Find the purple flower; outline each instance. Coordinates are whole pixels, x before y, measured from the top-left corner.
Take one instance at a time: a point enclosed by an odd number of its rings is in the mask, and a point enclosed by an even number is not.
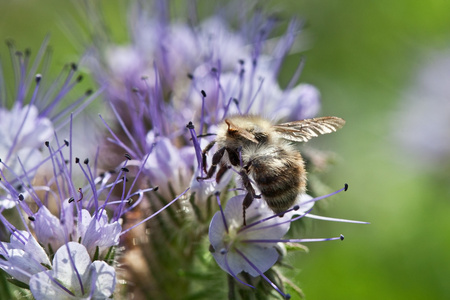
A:
[[[304,240],[283,238],[290,228],[291,222],[304,216],[322,218],[309,213],[316,198],[311,200],[306,194],[299,197],[300,211],[291,209],[281,218],[273,216],[263,199],[255,199],[248,211],[249,221],[256,222],[242,227],[242,195],[234,196],[242,190],[234,174],[239,171],[232,168],[217,183],[215,179],[197,180],[204,175],[202,152],[213,139],[219,125],[230,115],[253,114],[268,117],[275,123],[315,117],[320,107],[320,93],[313,85],[297,83],[304,63],[301,59],[288,85],[282,88],[279,82],[279,74],[285,58],[293,52],[295,40],[303,25],[296,19],[290,21],[284,34],[275,37],[272,33],[278,22],[275,18],[265,17],[260,11],[250,12],[246,4],[239,4],[243,11],[230,17],[224,11],[200,21],[195,18],[188,23],[181,20],[171,21],[167,1],[156,1],[151,9],[142,3],[135,6],[130,15],[130,43],[123,45],[114,44],[109,37],[101,36],[105,43],[96,43],[87,61],[97,81],[105,92],[104,99],[111,112],[102,119],[110,133],[105,146],[112,154],[119,148],[128,153],[133,159],[118,157],[107,161],[114,168],[121,163],[139,167],[144,181],[159,187],[158,191],[149,195],[148,207],[156,210],[189,187],[189,193],[166,218],[159,219],[155,227],[148,226],[150,247],[142,246],[141,251],[149,265],[148,270],[153,276],[150,282],[155,282],[155,297],[173,298],[173,287],[170,283],[177,280],[182,295],[193,285],[188,276],[182,277],[176,275],[208,269],[203,265],[198,267],[195,254],[202,253],[201,245],[210,220],[209,236],[215,258],[220,267],[241,282],[243,277],[239,274],[244,272],[252,276],[264,276],[280,258],[283,242],[299,242]],[[214,213],[213,195],[218,193],[225,199],[230,198],[224,213]],[[206,163],[211,167],[213,154],[206,157]],[[249,17],[249,21],[237,20],[236,15]],[[136,284],[136,289],[147,295],[148,291]],[[281,288],[272,283],[275,289],[285,296]],[[141,274],[143,267],[129,273]],[[213,153],[218,150],[217,145],[208,150]],[[139,275],[133,277],[136,282],[142,280]],[[202,262],[205,256],[199,255]]]
[[[0,118],[1,122],[0,133],[0,160],[8,166],[8,170],[0,166],[4,176],[8,179],[12,185],[19,186],[19,182],[25,175],[25,170],[30,179],[34,176],[39,165],[43,159],[42,146],[44,142],[52,139],[54,132],[62,129],[69,122],[68,113],[75,115],[84,109],[95,97],[89,89],[84,95],[77,99],[69,106],[61,109],[61,101],[68,100],[70,91],[82,80],[82,75],[76,76],[77,65],[73,63],[66,67],[55,82],[49,82],[46,74],[37,73],[38,67],[43,59],[49,54],[47,51],[48,39],[45,39],[33,62],[30,58],[31,54],[30,49],[23,52],[17,50],[12,42],[8,42],[13,62],[16,84],[16,94],[0,101]],[[6,194],[0,192],[0,206],[7,208],[12,208],[15,202]],[[7,77],[2,75],[0,69],[0,77]],[[6,99],[13,99],[12,103]],[[6,88],[0,85],[0,89]]]
[[[131,190],[136,183],[137,178],[143,167],[142,163],[137,174],[129,189],[124,189],[124,184],[127,180],[127,161],[117,169],[117,173],[110,172],[97,175],[97,168],[92,169],[88,158],[82,162],[77,158],[72,157],[72,142],[65,140],[62,145],[56,138],[57,147],[53,148],[49,142],[45,143],[50,155],[40,163],[45,165],[35,176],[43,183],[30,182],[27,172],[23,178],[18,179],[27,193],[21,193],[6,178],[1,181],[5,192],[16,202],[17,214],[23,224],[18,224],[8,220],[6,215],[0,214],[1,221],[11,233],[11,243],[2,243],[0,250],[2,257],[0,267],[16,280],[30,285],[33,295],[38,299],[47,299],[53,297],[64,299],[72,299],[91,296],[94,300],[108,298],[114,290],[115,282],[115,272],[113,267],[108,265],[114,261],[114,248],[118,246],[122,235],[156,215],[179,198],[174,199],[159,211],[126,230],[122,230],[121,219],[123,215],[141,202],[145,193],[150,192],[153,188]],[[18,226],[25,227],[27,231],[17,231]],[[54,255],[52,265],[48,259]],[[10,170],[9,166],[3,163],[5,169]],[[69,157],[64,155],[68,147]],[[84,181],[86,185],[79,185]],[[1,214],[5,209],[0,209]]]
[[[70,242],[57,250],[54,256],[51,270],[40,272],[33,275],[30,281],[30,288],[33,295],[36,299],[106,299],[111,297],[114,291],[116,283],[116,278],[115,269],[102,261],[92,261],[85,247],[75,242]]]
[[[300,196],[296,205],[282,214],[275,214],[268,207],[263,199],[254,199],[252,204],[246,211],[246,220],[248,225],[243,226],[243,209],[242,205],[245,195],[238,195],[228,200],[224,212],[218,199],[221,210],[214,215],[209,228],[209,240],[213,249],[212,253],[218,265],[225,271],[245,285],[253,287],[238,277],[238,273],[245,272],[254,277],[261,276],[285,298],[291,297],[284,293],[281,288],[272,283],[264,273],[270,269],[279,260],[282,244],[287,242],[294,243],[335,240],[339,239],[343,240],[343,236],[323,239],[289,239],[283,238],[288,231],[292,222],[304,217],[308,217],[314,202],[333,195],[342,191],[347,190],[347,186],[329,195],[316,198],[306,195]],[[332,221],[367,224],[365,222],[328,218],[322,218]],[[313,219],[322,217],[312,215]]]
[[[31,276],[46,269],[51,264],[46,253],[33,236],[28,231],[14,231],[11,235],[10,243],[2,242],[0,244],[0,253],[1,257],[0,262],[0,267],[6,272],[17,280],[27,284],[29,283]]]
[[[413,82],[404,92],[396,112],[392,114],[391,131],[391,138],[396,146],[392,149],[397,152],[399,160],[404,162],[408,168],[416,168],[421,174],[425,171],[442,170],[445,175],[449,166],[450,150],[450,145],[448,137],[450,136],[450,105],[449,96],[450,92],[449,79],[450,58],[449,50],[441,51],[433,51],[422,58]]]

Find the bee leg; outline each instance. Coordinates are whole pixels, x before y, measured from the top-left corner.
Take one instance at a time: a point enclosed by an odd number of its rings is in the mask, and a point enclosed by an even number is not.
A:
[[[253,196],[250,192],[248,193],[247,193],[245,197],[242,206],[243,204],[243,226],[246,226],[246,209],[252,204],[253,200]]]
[[[221,165],[216,175],[216,182],[219,183],[222,177],[226,172],[227,171],[228,171],[230,167],[225,164],[221,164]]]
[[[205,177],[197,177],[197,180],[206,179],[207,179],[211,178],[214,174],[216,170],[217,165],[221,160],[225,152],[226,148],[227,147],[224,147],[220,149],[213,155],[212,164],[207,173]]]
[[[230,162],[233,166],[236,166],[240,165],[240,161],[239,150],[235,150],[230,148],[227,148],[228,155]]]
[[[206,155],[211,149],[215,144],[217,142],[214,140],[211,142],[203,149],[202,154],[202,164],[204,172],[207,173],[207,157]]]
[[[254,189],[251,183],[250,179],[248,175],[245,171],[241,171],[240,174],[241,175],[244,187],[247,191],[248,192],[244,199],[243,204],[243,225],[246,226],[246,216],[245,212],[248,207],[252,204],[253,200],[256,196],[255,194],[256,194]]]

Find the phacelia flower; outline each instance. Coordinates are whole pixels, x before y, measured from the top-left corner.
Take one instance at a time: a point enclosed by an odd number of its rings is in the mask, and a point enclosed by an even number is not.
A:
[[[292,222],[304,217],[308,217],[315,202],[348,189],[347,186],[331,194],[316,198],[306,195],[299,196],[297,203],[293,207],[282,214],[274,214],[262,198],[255,199],[246,211],[246,221],[247,225],[243,225],[243,201],[246,194],[233,197],[228,200],[225,210],[223,210],[217,194],[220,211],[213,216],[209,229],[209,240],[211,244],[211,251],[218,265],[241,283],[247,286],[254,287],[250,284],[245,282],[237,275],[244,271],[253,277],[261,276],[278,292],[286,299],[291,297],[283,292],[283,287],[278,287],[264,274],[279,261],[282,250],[282,243],[297,243],[323,241],[343,239],[343,235],[334,238],[316,239],[294,239],[284,238],[288,231]],[[358,221],[328,218],[323,218],[327,220],[354,223],[367,223]]]
[[[111,297],[115,289],[116,281],[116,275],[114,267],[110,266],[103,261],[92,261],[85,247],[79,243],[73,242],[69,242],[57,250],[54,256],[51,270],[40,272],[33,275],[30,281],[30,289],[33,295],[37,299],[106,299]]]
[[[69,94],[73,87],[82,80],[82,75],[77,75],[77,65],[73,63],[65,69],[56,81],[50,83],[46,73],[41,74],[36,72],[43,58],[48,59],[47,49],[48,43],[48,37],[44,41],[33,62],[31,58],[31,51],[27,49],[23,52],[16,50],[13,42],[7,42],[13,59],[13,70],[17,79],[15,83],[16,91],[14,96],[4,94],[8,98],[0,100],[0,159],[9,166],[9,171],[0,166],[5,177],[9,179],[12,185],[20,186],[19,182],[26,172],[28,177],[33,177],[43,158],[42,147],[45,141],[51,141],[54,131],[58,131],[68,123],[68,113],[77,114],[95,98],[90,89],[86,93],[67,107],[61,108],[61,102],[69,99]],[[9,195],[0,193],[0,206],[7,208],[13,207],[15,202]],[[0,68],[0,78],[5,78],[3,72]],[[0,89],[6,90],[6,86],[0,86]],[[0,81],[0,85],[6,84]]]
[[[266,208],[263,200],[255,200],[249,211],[251,218],[265,222],[252,229],[242,229],[242,221],[231,217],[240,205],[238,218],[242,218],[241,190],[236,170],[232,169],[217,182],[214,178],[203,180],[205,163],[211,166],[213,154],[203,159],[202,152],[213,139],[218,126],[229,116],[252,114],[268,117],[275,123],[285,122],[315,117],[320,107],[320,93],[313,85],[298,82],[304,61],[300,58],[290,81],[284,88],[278,81],[286,57],[296,51],[296,37],[301,34],[302,24],[297,18],[285,23],[285,34],[273,34],[275,28],[283,22],[278,18],[267,16],[245,3],[239,3],[239,13],[228,13],[222,9],[215,15],[185,20],[181,18],[171,19],[168,1],[155,1],[150,4],[140,2],[131,9],[128,17],[130,34],[128,43],[113,43],[114,38],[101,30],[109,26],[94,26],[95,41],[85,62],[103,91],[104,102],[110,110],[101,117],[109,133],[101,147],[107,149],[108,157],[100,164],[105,170],[126,163],[130,167],[139,166],[142,176],[136,187],[143,189],[142,185],[158,186],[158,190],[148,194],[148,202],[141,202],[139,209],[157,211],[189,187],[189,191],[183,199],[167,210],[163,217],[146,224],[145,234],[132,238],[140,250],[139,254],[132,252],[130,260],[146,262],[127,269],[133,284],[133,293],[149,298],[166,298],[195,297],[203,293],[208,295],[208,284],[200,284],[194,279],[210,277],[204,274],[218,268],[207,257],[204,246],[209,229],[215,259],[224,270],[236,278],[242,273],[258,276],[271,269],[279,259],[280,244],[295,217],[287,212],[283,218],[270,218],[273,213]],[[223,217],[215,213],[215,193],[228,200],[229,210]],[[263,242],[248,242],[252,235],[256,237],[270,236],[271,240]],[[302,210],[314,203],[304,201],[301,205],[302,216],[310,214]],[[133,159],[124,160],[122,152],[127,152]],[[214,154],[218,150],[216,145],[207,150]],[[188,11],[197,11],[195,6],[188,5]],[[179,288],[175,291],[172,283],[176,281]]]
[[[10,221],[4,213],[4,207],[0,211],[0,220],[11,233],[10,243],[1,243],[0,254],[0,267],[13,277],[14,281],[27,285],[36,299],[77,299],[89,297],[93,299],[105,299],[111,296],[114,291],[116,279],[114,265],[114,255],[122,235],[159,213],[149,216],[133,227],[122,229],[122,216],[131,210],[143,200],[144,194],[154,190],[153,188],[131,190],[136,183],[137,175],[126,189],[127,173],[131,171],[126,166],[126,162],[115,171],[98,174],[96,167],[92,168],[88,158],[83,161],[72,157],[72,143],[66,139],[61,145],[56,138],[57,148],[53,148],[49,142],[44,143],[50,155],[43,162],[52,161],[49,168],[44,165],[38,171],[35,181],[30,181],[25,171],[25,177],[18,179],[26,193],[19,191],[0,173],[5,190],[16,203],[17,216],[21,224]],[[9,166],[2,162],[3,169],[10,170]],[[163,209],[176,201],[178,197],[169,202]],[[26,227],[25,231],[16,229]],[[69,150],[68,158],[64,153]]]

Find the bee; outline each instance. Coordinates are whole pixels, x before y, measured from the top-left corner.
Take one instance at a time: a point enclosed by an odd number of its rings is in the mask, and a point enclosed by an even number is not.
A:
[[[238,167],[243,186],[247,192],[243,202],[243,218],[245,226],[245,211],[252,203],[254,198],[258,198],[262,196],[271,210],[280,215],[288,209],[293,206],[299,194],[304,193],[306,189],[306,173],[302,156],[294,147],[295,142],[306,142],[312,138],[320,135],[334,132],[345,124],[345,120],[332,116],[307,119],[274,125],[268,120],[259,116],[251,115],[240,115],[226,118],[218,129],[216,138],[202,150],[202,165],[206,176],[197,178],[201,180],[211,178],[216,172],[217,166],[220,166],[215,177],[218,183],[226,171],[233,166]],[[207,171],[206,155],[216,143],[219,149],[213,154],[211,167]],[[257,195],[252,185],[252,178],[261,194]]]

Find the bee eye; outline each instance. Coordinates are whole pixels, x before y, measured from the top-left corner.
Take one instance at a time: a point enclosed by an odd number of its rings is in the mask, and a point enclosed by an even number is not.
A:
[[[256,140],[261,143],[262,142],[266,142],[268,138],[267,134],[261,133],[255,133],[254,135]]]

